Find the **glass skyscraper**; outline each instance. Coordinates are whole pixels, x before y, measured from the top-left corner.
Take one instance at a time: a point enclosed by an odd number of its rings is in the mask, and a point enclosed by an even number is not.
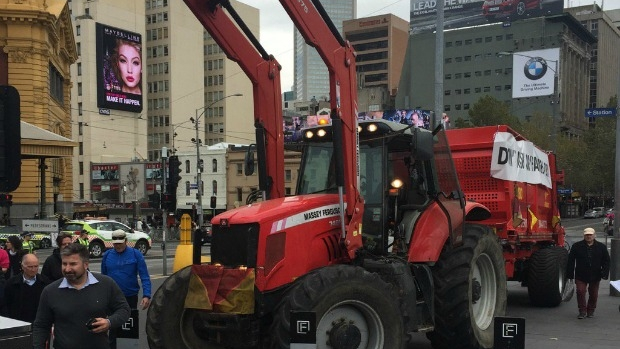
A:
[[[329,75],[326,66],[316,50],[312,47],[306,44],[300,32],[295,28],[294,43],[295,50],[294,57],[294,88],[296,92],[297,100],[304,101],[309,101],[314,97],[318,100],[329,99]],[[342,35],[343,21],[356,18],[357,0],[323,0],[321,2],[334,24]]]

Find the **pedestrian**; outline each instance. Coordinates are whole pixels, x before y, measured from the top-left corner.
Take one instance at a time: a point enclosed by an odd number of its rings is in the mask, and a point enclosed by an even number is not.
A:
[[[583,319],[584,317],[593,318],[597,303],[599,285],[601,279],[608,280],[610,262],[610,258],[606,245],[595,240],[595,230],[592,228],[585,228],[583,233],[584,239],[573,244],[570,250],[568,258],[566,274],[568,279],[575,279],[576,290],[579,314],[577,319]],[[586,289],[589,297],[586,304]]]
[[[35,320],[37,310],[39,303],[40,296],[43,290],[50,282],[45,276],[38,274],[39,262],[38,257],[34,254],[24,254],[21,264],[23,272],[12,277],[6,282],[4,302],[7,317],[31,323]]]
[[[9,218],[7,213],[4,213],[2,219],[0,219],[0,225],[5,226],[9,225]]]
[[[144,310],[149,306],[151,295],[151,283],[146,264],[143,256],[139,251],[127,245],[126,233],[119,229],[112,232],[112,241],[114,249],[106,251],[102,257],[101,268],[102,274],[110,276],[120,287],[131,309],[138,309],[138,294],[140,290],[140,285],[137,280],[139,275],[142,286],[142,298],[140,302],[140,307]],[[110,334],[110,348],[116,349],[116,334],[113,330]]]
[[[109,349],[108,330],[121,327],[130,317],[130,309],[118,285],[110,278],[104,275],[91,273],[88,269],[89,263],[89,251],[84,245],[73,243],[67,246],[61,251],[63,278],[53,282],[44,289],[41,295],[36,317],[32,327],[34,349],[44,349],[53,325],[54,327],[53,347],[59,349],[70,348]]]
[[[137,219],[136,224],[136,230],[139,231],[143,231],[143,223],[141,219]]]
[[[34,235],[33,233],[29,232],[23,232],[19,235],[21,235],[23,240],[22,243],[22,248],[24,249],[25,253],[34,253],[35,248],[34,244],[31,240]]]
[[[9,256],[7,252],[7,251],[2,248],[0,248],[0,313],[2,313],[2,300],[4,297],[4,289],[6,280],[5,278],[5,274],[9,272],[10,263]]]
[[[19,274],[21,271],[21,259],[25,253],[22,247],[22,242],[17,235],[9,235],[5,243],[6,252],[8,253],[9,257],[9,268],[8,272],[4,274],[6,280],[15,275]]]
[[[56,238],[56,242],[58,247],[53,250],[51,255],[47,257],[43,265],[42,269],[41,274],[47,277],[51,282],[63,278],[62,270],[62,266],[61,251],[67,246],[72,243],[72,238],[70,234],[62,233]]]
[[[88,231],[84,229],[82,231],[81,229],[80,235],[76,241],[78,243],[87,247],[88,249],[89,245]]]

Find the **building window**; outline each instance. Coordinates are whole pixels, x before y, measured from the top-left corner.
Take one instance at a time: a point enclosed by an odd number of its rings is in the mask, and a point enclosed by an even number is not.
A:
[[[452,47],[452,42],[446,42],[446,47]]]
[[[455,46],[462,46],[463,42],[461,40],[457,40],[455,43]]]
[[[472,43],[472,39],[466,39],[465,41],[465,45],[471,45]]]
[[[80,36],[81,34],[81,29],[80,25],[77,25],[76,28],[76,36]]]
[[[491,74],[491,70],[485,70],[484,73],[485,76],[490,76]]]
[[[242,202],[242,189],[241,187],[237,187],[236,190],[236,201],[241,202]]]
[[[78,147],[78,155],[83,155],[83,142],[79,142]]]
[[[444,105],[444,111],[449,111],[451,110],[451,106],[449,105]]]
[[[84,198],[84,183],[79,183],[79,198],[83,200]]]
[[[452,63],[452,58],[445,58],[445,60],[444,60],[446,64]]]
[[[462,91],[461,89],[455,89],[455,94],[457,95],[461,95]]]
[[[455,73],[455,79],[460,79],[462,77],[462,73]]]
[[[81,115],[79,116],[83,115],[83,107],[81,102],[79,102],[78,105],[78,115]]]
[[[455,106],[455,110],[461,110],[461,104],[456,104]]]
[[[83,175],[84,173],[84,163],[80,161],[79,164],[79,175]]]
[[[471,72],[465,72],[464,74],[464,78],[470,78],[471,76]]]
[[[496,41],[502,41],[503,39],[503,35],[497,35],[496,37]]]
[[[481,92],[481,88],[480,87],[476,87],[475,89],[475,93],[480,93]]]
[[[285,194],[286,196],[290,196],[291,194],[291,188],[289,187],[285,187]]]
[[[450,80],[452,76],[451,74],[446,74],[444,78],[446,80]]]
[[[451,90],[445,90],[444,92],[444,96],[445,94],[447,96],[451,94]]]
[[[82,96],[82,83],[78,83],[77,86],[77,90],[78,96]]]
[[[190,162],[191,161],[187,160],[185,162],[185,171],[186,173],[190,173]]]
[[[479,38],[475,38],[475,43],[482,43],[483,40],[480,36]]]
[[[236,164],[237,172],[236,170],[237,174],[238,175],[243,175],[243,164]]]
[[[486,37],[485,38],[485,42],[489,43],[487,42],[492,42],[492,37],[490,36]]]
[[[82,122],[78,122],[78,135],[83,135],[83,124]]]
[[[212,171],[213,173],[217,173],[217,161],[218,160],[214,159],[212,161]]]
[[[466,104],[463,104],[463,108],[464,110],[468,110],[470,106],[467,102]]]
[[[465,88],[463,91],[464,94],[470,94],[470,88]]]
[[[495,86],[495,91],[501,91],[502,90],[502,86],[498,85]]]
[[[77,42],[79,43],[76,43],[76,47],[77,55],[80,56],[81,54],[81,43]]]
[[[504,88],[506,90],[511,90],[511,85],[505,85]]]
[[[188,196],[190,195],[190,190],[191,184],[190,186],[190,181],[186,181],[185,184],[185,195]]]
[[[212,190],[213,195],[217,195],[217,182],[218,181],[214,180],[212,182],[213,192]]]
[[[482,71],[475,71],[475,76],[478,77],[482,76]]]
[[[464,57],[456,57],[455,60],[455,62],[462,62],[463,58]]]
[[[51,64],[49,66],[49,76],[50,94],[59,104],[64,105],[64,79],[57,69]]]
[[[292,179],[292,171],[290,169],[286,169],[285,172],[285,180],[286,182],[290,182]]]
[[[483,91],[486,92],[490,92],[490,86],[485,86]]]
[[[81,63],[77,63],[77,75],[80,76],[82,75],[82,67]]]

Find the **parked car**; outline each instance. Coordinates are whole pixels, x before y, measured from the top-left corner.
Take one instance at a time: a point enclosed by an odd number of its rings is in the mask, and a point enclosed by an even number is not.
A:
[[[584,218],[597,218],[604,217],[605,212],[605,208],[603,207],[594,207],[592,208],[587,210],[584,214]]]
[[[113,248],[112,239],[112,232],[119,229],[123,230],[127,235],[127,245],[136,248],[145,256],[152,245],[151,237],[148,234],[134,230],[126,225],[113,220],[73,220],[66,223],[63,232],[68,233],[74,236],[74,241],[78,238],[82,230],[88,231],[89,244],[89,248],[91,256],[96,258],[102,256],[105,250]]]
[[[543,0],[486,0],[482,6],[482,15],[489,21],[495,21],[497,17],[502,17],[514,15],[514,16],[521,17],[525,16],[529,12],[542,9]]]
[[[49,234],[45,233],[35,232],[31,240],[34,243],[35,249],[46,249],[52,247],[52,240]],[[18,235],[21,239],[22,230],[18,227],[14,225],[10,225],[8,226],[0,226],[0,244],[2,244],[3,246],[9,235]]]

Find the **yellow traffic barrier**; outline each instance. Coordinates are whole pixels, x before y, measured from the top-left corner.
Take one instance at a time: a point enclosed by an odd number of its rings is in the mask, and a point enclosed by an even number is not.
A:
[[[193,260],[193,245],[191,241],[192,227],[192,223],[191,218],[188,214],[184,214],[181,218],[180,227],[180,242],[176,249],[173,266],[173,273],[183,268],[192,264]],[[206,263],[210,262],[210,256],[201,256],[201,263]]]

